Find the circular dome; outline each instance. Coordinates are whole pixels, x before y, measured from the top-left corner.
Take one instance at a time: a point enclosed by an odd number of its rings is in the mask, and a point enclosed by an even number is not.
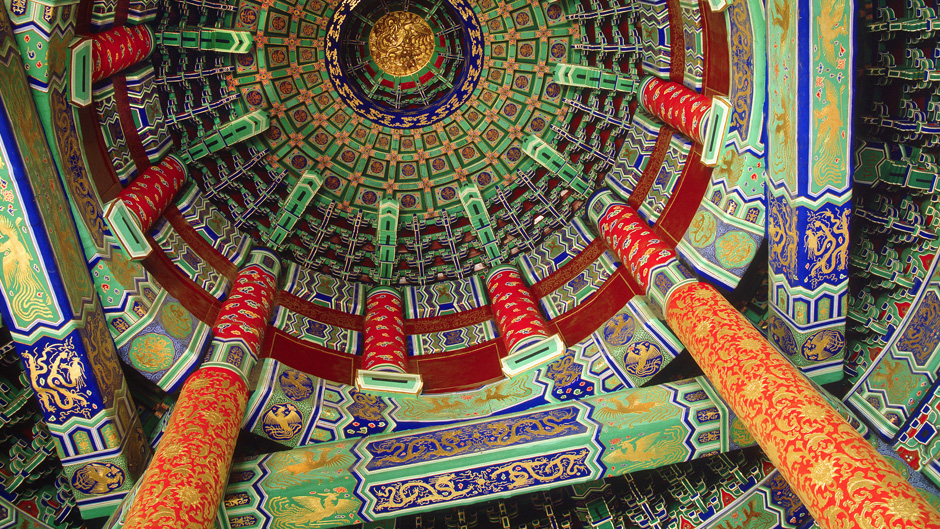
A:
[[[387,73],[397,77],[409,77],[423,69],[435,51],[435,35],[425,19],[411,12],[405,11],[395,11],[381,17],[371,29],[368,42],[371,55],[377,66]]]
[[[480,78],[483,61],[483,33],[475,14],[465,0],[449,0],[441,3],[425,0],[370,2],[347,0],[339,5],[328,25],[325,44],[327,69],[340,97],[359,115],[379,124],[395,128],[426,126],[441,120],[463,105],[472,94]]]
[[[256,160],[255,171],[241,171],[227,178],[235,166],[210,168],[202,184],[211,200],[259,243],[274,245],[283,257],[301,266],[347,280],[401,284],[422,284],[458,278],[512,259],[564,225],[583,201],[583,196],[525,152],[526,143],[535,136],[554,148],[593,188],[608,172],[604,160],[617,155],[629,129],[613,124],[630,120],[629,94],[599,92],[585,97],[580,88],[559,83],[553,73],[557,64],[586,62],[577,47],[581,39],[578,21],[566,19],[559,4],[523,4],[511,8],[489,0],[360,0],[312,0],[289,9],[283,4],[242,7],[255,15],[239,18],[237,29],[254,32],[257,45],[249,53],[237,57],[231,83],[244,96],[245,109],[266,111],[271,118],[268,131],[229,150],[243,168]],[[322,182],[296,222],[277,227],[278,207],[305,175]],[[385,267],[377,261],[381,205],[397,205],[397,226],[388,232]],[[471,223],[464,203],[472,196],[460,191],[475,187],[488,212],[490,233],[477,233],[481,222]],[[593,124],[577,110],[588,103],[607,112],[615,121]],[[286,233],[272,244],[272,232]]]

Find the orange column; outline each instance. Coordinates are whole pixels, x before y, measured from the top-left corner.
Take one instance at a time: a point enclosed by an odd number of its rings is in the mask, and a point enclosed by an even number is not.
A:
[[[138,529],[163,529],[174,528],[209,529],[215,527],[215,520],[226,482],[248,397],[246,376],[255,361],[270,314],[280,265],[275,255],[266,250],[254,250],[248,265],[240,271],[213,327],[214,336],[208,360],[188,378],[181,392],[164,435],[128,511],[124,527]]]
[[[593,196],[588,208],[608,244],[618,255],[636,281],[650,293],[655,290],[661,294],[668,324],[812,514],[820,526],[830,528],[858,527],[862,519],[875,527],[940,528],[940,514],[853,428],[837,413],[802,375],[729,303],[710,285],[692,279],[674,280],[684,275],[673,250],[657,239],[632,207],[613,202],[608,191]]]

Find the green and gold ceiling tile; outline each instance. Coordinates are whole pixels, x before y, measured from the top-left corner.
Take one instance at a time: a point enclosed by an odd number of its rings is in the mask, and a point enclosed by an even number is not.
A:
[[[540,112],[534,112],[527,126],[528,131],[537,134],[539,134],[548,129],[548,125],[553,118],[543,112],[539,111]]]
[[[504,70],[500,68],[491,68],[488,73],[486,78],[488,82],[494,83],[497,87],[502,85]]]
[[[324,182],[322,189],[331,194],[337,195],[341,192],[340,189],[344,183],[342,179],[334,173],[328,171],[324,173]]]
[[[543,94],[543,98],[549,100],[556,100],[560,101],[562,92],[562,86],[554,82],[547,82]]]
[[[383,192],[382,190],[376,190],[365,188],[367,189],[360,189],[357,199],[357,203],[370,207],[375,207]]]
[[[293,78],[279,78],[279,79],[272,81],[276,88],[278,97],[282,100],[288,99],[295,95],[297,91]],[[287,103],[291,105],[291,102]]]
[[[459,154],[464,163],[461,165],[464,167],[481,157],[481,151],[475,146],[471,144],[467,144],[460,148],[458,151]]]
[[[545,13],[547,19],[550,24],[562,24],[566,22],[565,19],[563,9],[560,3],[552,3],[544,7]]]
[[[439,138],[435,132],[428,132],[423,135],[423,148],[428,149],[438,147],[441,143]]]
[[[391,147],[391,135],[382,133],[377,136],[375,143],[376,147],[380,149],[387,150]]]
[[[295,107],[287,112],[288,116],[295,127],[299,128],[305,125],[310,119],[310,114],[305,106],[301,105]]]
[[[442,206],[446,204],[450,204],[457,200],[458,198],[456,185],[450,184],[435,188],[435,196],[437,204]]]
[[[242,95],[243,100],[247,103],[252,110],[267,106],[267,99],[264,95],[259,85],[243,85],[238,87]]]
[[[463,114],[465,122],[470,125],[475,127],[482,118],[482,114],[476,110],[471,109]]]
[[[321,128],[317,128],[311,138],[314,148],[318,149],[319,151],[324,152],[332,141],[332,136],[328,134]]]
[[[258,6],[253,4],[252,2],[243,2],[243,6],[235,21],[235,28],[241,30],[253,30],[257,29],[258,19]]]
[[[498,32],[504,30],[503,21],[498,15],[494,15],[494,18],[490,19],[487,23],[487,27],[490,32]]]
[[[400,178],[411,179],[418,177],[418,172],[417,165],[414,163],[408,162],[410,163],[401,163],[397,165],[398,173]]]
[[[568,39],[555,38],[550,40],[549,57],[549,62],[563,62],[568,55],[569,43]]]
[[[340,109],[331,116],[330,119],[331,123],[332,123],[339,128],[343,128],[349,120],[349,117],[345,111],[345,109]]]
[[[346,166],[351,168],[355,166],[354,165],[358,157],[357,153],[348,147],[343,147],[338,156],[337,161]]]
[[[497,96],[496,92],[489,90],[485,90],[480,96],[481,100],[488,105],[491,105],[497,100]]]
[[[437,156],[429,160],[428,161],[428,166],[432,174],[439,174],[450,169],[449,161],[446,156]]]
[[[481,190],[481,191],[493,184],[495,184],[495,180],[492,169],[489,165],[482,170],[475,173],[472,179]]]
[[[497,124],[491,124],[485,131],[482,136],[484,140],[494,146],[498,145],[504,137],[505,131],[500,128]]]
[[[530,94],[535,83],[533,81],[534,76],[531,74],[521,73],[517,73],[513,81],[513,89],[526,95]]]
[[[415,149],[415,139],[413,135],[408,135],[402,137],[400,141],[400,150],[407,152],[413,152]]]
[[[526,6],[512,13],[512,19],[515,27],[520,28],[532,27],[535,23],[535,19],[529,7]]]
[[[334,100],[330,93],[326,91],[319,93],[314,99],[314,102],[318,110],[322,112],[330,108],[334,105]]]
[[[367,174],[380,177],[385,178],[387,174],[387,165],[385,161],[377,158],[370,158],[367,164]]]
[[[515,168],[521,159],[523,155],[521,147],[520,148],[519,143],[517,140],[513,142],[513,146],[506,150],[502,157],[502,161],[510,168]]]
[[[463,130],[458,123],[454,122],[447,126],[445,129],[447,135],[451,141],[455,141],[464,134]]]
[[[401,209],[411,211],[423,209],[423,196],[419,193],[398,193],[398,199]]]
[[[517,118],[521,108],[519,103],[511,100],[506,100],[501,109],[501,115],[513,121]]]
[[[288,59],[287,48],[282,46],[269,46],[264,49],[267,53],[267,63],[271,69],[276,67],[288,65]]]

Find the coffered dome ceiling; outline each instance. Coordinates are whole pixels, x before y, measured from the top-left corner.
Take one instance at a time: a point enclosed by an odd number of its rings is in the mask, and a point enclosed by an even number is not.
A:
[[[322,185],[300,221],[292,227],[280,248],[283,255],[300,264],[347,279],[380,282],[375,256],[378,209],[384,198],[391,198],[399,209],[396,257],[389,282],[416,284],[465,276],[491,264],[470,224],[458,193],[463,186],[476,185],[489,211],[501,261],[536,245],[545,235],[565,224],[584,199],[542,168],[523,152],[523,141],[531,134],[565,150],[570,143],[558,136],[580,120],[564,101],[571,99],[606,108],[613,117],[627,117],[627,100],[554,83],[551,71],[557,63],[579,62],[580,25],[566,18],[561,3],[442,2],[400,0],[327,2],[315,0],[294,5],[278,1],[241,2],[234,28],[253,31],[256,49],[237,57],[229,86],[240,93],[249,110],[264,109],[270,114],[271,127],[254,143],[273,172],[243,171],[233,178],[228,170],[205,170],[200,183],[208,195],[240,228],[265,243],[278,214],[273,188],[288,190],[309,171],[322,178]],[[583,129],[581,141],[615,159],[626,129],[593,124]],[[605,175],[610,163],[578,148],[571,159],[593,184]],[[637,57],[624,53],[614,62],[608,53],[605,67],[631,71]]]

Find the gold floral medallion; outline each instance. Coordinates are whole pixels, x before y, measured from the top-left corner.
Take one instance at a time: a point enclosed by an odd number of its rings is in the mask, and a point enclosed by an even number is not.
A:
[[[388,14],[379,19],[373,27],[369,37],[369,46],[372,58],[378,66],[388,74],[400,77],[410,75],[422,69],[429,62],[434,50],[434,35],[428,23],[417,14],[404,11],[396,11]]]

